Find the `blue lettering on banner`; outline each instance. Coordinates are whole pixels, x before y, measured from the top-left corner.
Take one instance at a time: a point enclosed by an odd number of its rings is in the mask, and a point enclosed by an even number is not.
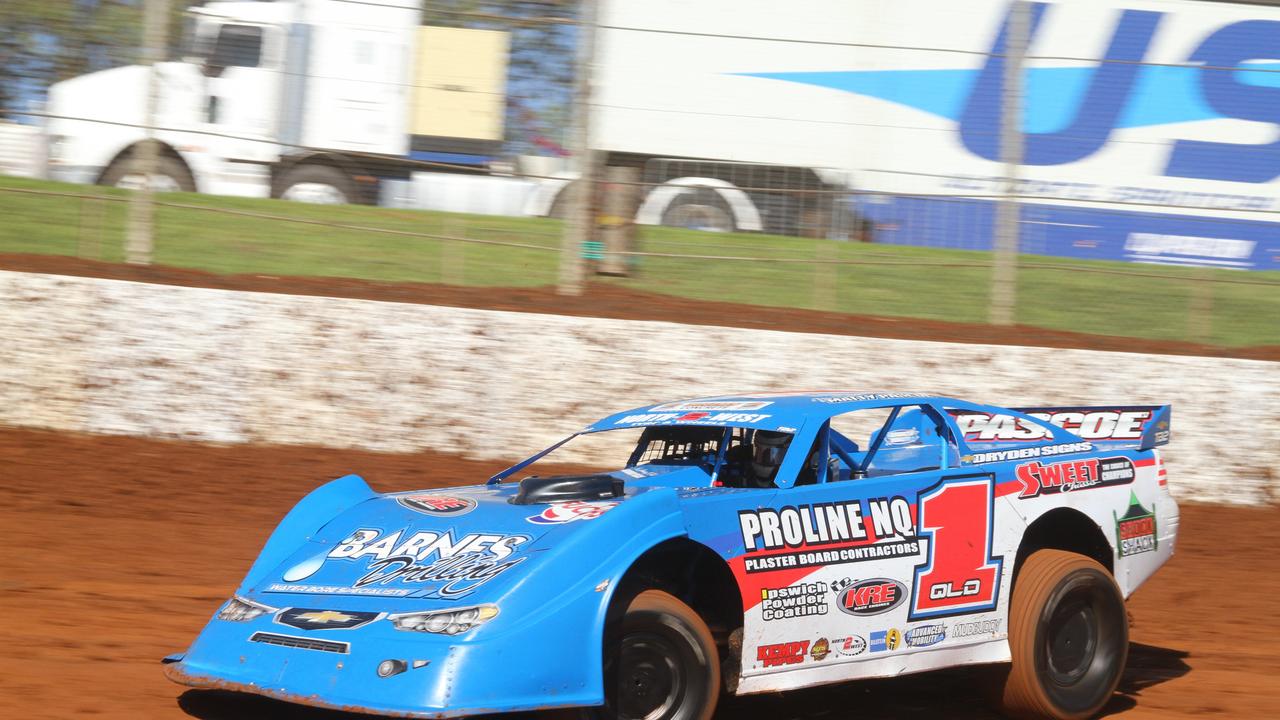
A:
[[[1092,77],[1070,123],[1054,132],[1030,132],[1025,136],[1024,165],[1057,165],[1078,161],[1095,153],[1107,142],[1142,67],[1140,63],[1163,14],[1158,12],[1125,10],[1121,16],[1104,57],[1114,62],[1100,63],[1089,72]],[[962,142],[974,154],[989,160],[1000,161],[1000,125],[1002,113],[1002,93],[1008,24],[1007,18],[972,90],[960,120],[959,129]],[[1033,40],[1045,9],[1045,4],[1035,2],[1032,6],[1031,36]]]
[[[1166,12],[1123,10],[1116,21],[1104,58],[1092,67],[1031,67],[1025,70],[1024,165],[1058,166],[1088,158],[1105,146],[1114,130],[1220,118],[1280,124],[1280,20],[1246,20],[1222,26],[1207,35],[1190,55],[1179,63],[1143,64]],[[985,160],[1000,161],[999,140],[1005,40],[1009,23],[1006,15],[998,30],[988,58],[982,69],[864,70],[740,73],[745,76],[819,86],[889,101],[958,122],[960,140],[968,151]],[[1178,138],[1170,147],[1165,176],[1247,183],[1266,183],[1280,176],[1280,139],[1264,144],[1244,144]],[[1031,39],[1046,17],[1046,3],[1031,3]]]
[[[1173,149],[1165,173],[1170,176],[1257,183],[1269,182],[1280,175],[1280,138],[1266,145],[1253,145],[1225,142],[1178,140]],[[1276,124],[1280,124],[1280,88],[1260,86],[1243,80],[1257,78],[1261,73],[1201,69],[1199,74],[1204,97],[1213,108],[1226,117]],[[1215,67],[1238,67],[1243,62],[1256,59],[1272,59],[1280,57],[1280,21],[1251,20],[1228,25],[1211,34],[1190,57],[1190,62]]]

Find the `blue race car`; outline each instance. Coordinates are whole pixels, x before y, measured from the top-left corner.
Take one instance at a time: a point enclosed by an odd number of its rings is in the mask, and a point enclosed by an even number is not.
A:
[[[992,664],[993,691],[1004,711],[1024,717],[1085,718],[1098,712],[1114,692],[1128,653],[1125,598],[1172,556],[1179,518],[1157,447],[1169,441],[1169,406],[1001,408],[934,396],[891,393],[809,392],[715,397],[640,407],[607,417],[477,486],[378,495],[355,475],[334,480],[305,496],[276,528],[234,596],[221,606],[187,652],[164,658],[167,677],[183,685],[239,690],[307,704],[413,717],[443,717],[550,708],[577,708],[588,717],[658,720],[707,720],[722,693],[750,694],[974,664]],[[607,439],[619,450],[611,470],[506,481],[574,439]]]

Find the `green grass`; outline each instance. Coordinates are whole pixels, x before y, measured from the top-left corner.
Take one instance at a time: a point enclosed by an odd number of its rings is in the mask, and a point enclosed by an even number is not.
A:
[[[182,194],[158,195],[160,202],[191,207],[157,207],[155,263],[222,273],[350,277],[378,281],[425,282],[507,287],[548,285],[556,283],[561,224],[553,219],[492,217],[352,206],[313,206],[275,201]],[[637,249],[651,253],[768,258],[751,262],[680,257],[635,257],[632,277],[596,280],[688,298],[965,322],[987,321],[991,254],[985,252],[824,241],[759,235],[711,234],[672,228],[643,228]],[[1252,273],[1024,256],[1019,259],[1017,321],[1022,324],[1069,331],[1143,338],[1197,341],[1226,346],[1280,345],[1280,272]],[[121,262],[127,206],[125,191],[0,177],[0,252],[49,253]],[[439,234],[536,246],[541,249],[462,243],[357,229],[345,229],[208,210],[218,210],[414,233]],[[832,259],[847,263],[834,266],[779,262],[790,259]],[[87,194],[86,198],[16,193],[20,189]]]

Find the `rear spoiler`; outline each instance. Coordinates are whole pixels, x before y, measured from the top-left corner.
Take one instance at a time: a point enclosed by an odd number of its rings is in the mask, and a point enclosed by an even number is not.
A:
[[[1012,408],[1017,411],[1065,429],[1100,447],[1151,449],[1156,446],[1167,444],[1170,439],[1171,405],[1142,406],[1136,405],[1120,406],[1085,406]]]
[[[1171,405],[1146,406],[1127,405],[1123,406],[1079,406],[1011,408],[1015,412],[1025,414],[1073,433],[1101,448],[1134,448],[1145,450],[1169,443],[1170,437]],[[1033,442],[1048,442],[1044,429],[1031,426],[1010,415],[963,409],[948,409],[967,443]]]

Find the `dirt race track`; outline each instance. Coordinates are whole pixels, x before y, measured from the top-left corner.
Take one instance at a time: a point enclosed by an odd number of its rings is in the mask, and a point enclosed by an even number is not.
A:
[[[301,447],[219,447],[118,437],[80,436],[0,428],[0,524],[9,547],[0,560],[0,645],[0,718],[250,718],[326,720],[351,716],[225,693],[186,690],[163,679],[158,659],[184,649],[216,607],[231,593],[275,523],[301,495],[319,483],[349,472],[359,472],[379,491],[402,490],[482,481],[498,465],[433,454],[391,455]],[[1280,529],[1276,509],[1184,505],[1179,551],[1173,561],[1130,600],[1133,628],[1129,669],[1106,715],[1121,718],[1280,718],[1280,602]],[[720,719],[992,718],[973,689],[972,674],[957,671],[728,701],[717,715]]]

